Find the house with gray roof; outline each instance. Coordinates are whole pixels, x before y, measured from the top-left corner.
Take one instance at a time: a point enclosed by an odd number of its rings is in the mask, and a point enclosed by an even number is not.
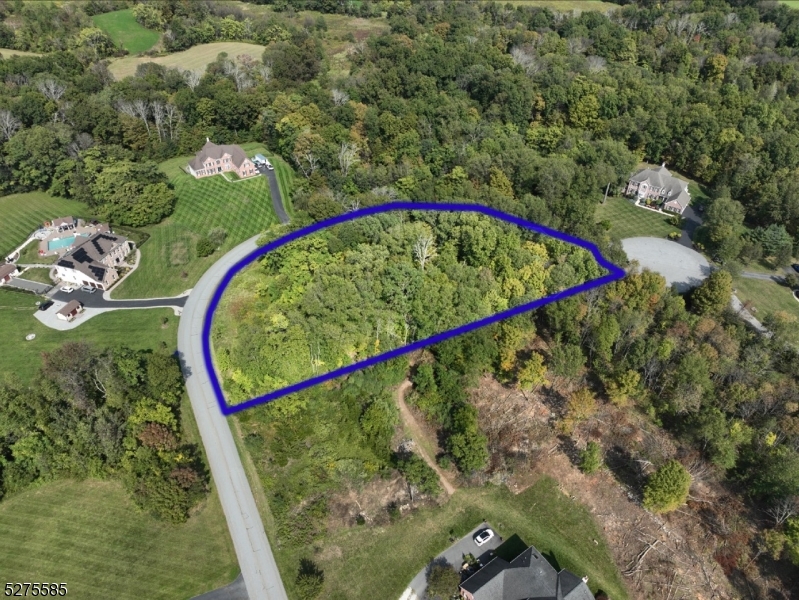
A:
[[[134,244],[122,236],[107,231],[96,233],[71,249],[56,263],[56,279],[81,286],[89,286],[104,290],[109,289],[119,278],[119,266],[133,249]]]
[[[196,178],[202,178],[220,173],[232,171],[242,178],[253,176],[259,174],[254,164],[246,155],[243,149],[237,145],[217,145],[206,138],[207,142],[203,147],[188,164],[188,171]]]
[[[464,600],[595,600],[586,583],[587,578],[581,578],[565,569],[558,572],[535,547],[530,546],[509,562],[498,556],[494,558],[483,567],[460,584],[460,597]]]
[[[652,204],[656,207],[672,213],[681,214],[689,204],[691,199],[688,189],[688,183],[674,176],[667,170],[664,162],[660,167],[642,169],[631,177],[625,190],[626,195],[635,197],[637,204]]]
[[[0,264],[0,286],[10,281],[14,277],[18,276],[19,272],[16,265],[11,263],[6,263],[4,264]]]

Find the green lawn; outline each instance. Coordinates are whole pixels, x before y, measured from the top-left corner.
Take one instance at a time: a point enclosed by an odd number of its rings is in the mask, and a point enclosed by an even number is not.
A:
[[[40,353],[51,351],[67,341],[86,341],[102,346],[126,345],[132,348],[158,348],[164,342],[170,351],[175,349],[178,321],[172,310],[167,308],[132,310],[121,310],[97,315],[75,329],[61,332],[48,328],[35,319],[33,314],[36,309],[34,302],[40,298],[31,294],[0,289],[0,338],[3,342],[0,346],[0,367],[4,373],[14,373],[24,382],[30,382],[35,376],[41,364]],[[26,342],[25,335],[35,333],[37,338]],[[163,317],[169,318],[165,328],[160,321]]]
[[[180,157],[162,163],[161,167],[174,185],[178,198],[174,213],[161,223],[143,229],[151,238],[141,247],[142,265],[112,293],[115,298],[154,297],[176,295],[193,286],[208,267],[230,248],[264,230],[276,221],[269,192],[268,180],[261,175],[245,181],[229,182],[219,175],[197,180],[182,170],[190,157]],[[227,231],[227,238],[220,250],[205,258],[196,257],[195,242],[215,227],[221,227]],[[241,146],[250,154],[263,153],[282,168],[286,186],[290,185],[288,166],[266,152],[263,146],[252,143]],[[283,188],[284,199],[288,197],[289,189]]]
[[[54,254],[47,256],[41,256],[38,254],[39,244],[39,240],[35,240],[25,246],[17,262],[20,264],[54,264],[58,259],[58,255]]]
[[[157,521],[137,509],[119,482],[88,480],[83,482],[59,481],[25,491],[0,501],[0,571],[6,581],[67,582],[70,597],[93,599],[165,599],[189,598],[229,583],[238,575],[238,565],[215,488],[184,525],[172,525]],[[188,399],[184,397],[182,406],[184,439],[199,444],[200,438]]]
[[[0,237],[0,258],[4,257],[11,252],[20,244],[25,241],[32,232],[45,221],[66,216],[85,217],[88,209],[83,203],[54,197],[42,192],[31,192],[0,197],[0,214],[4,215],[3,231]]]
[[[137,54],[148,50],[156,44],[160,36],[158,32],[144,28],[136,21],[131,8],[106,13],[93,16],[92,19],[95,25],[107,33],[117,45],[123,48],[132,54]]]
[[[54,283],[49,276],[50,269],[52,268],[49,267],[45,268],[28,268],[21,274],[21,278],[51,285]]]
[[[671,217],[634,205],[631,200],[621,197],[609,197],[604,204],[598,204],[595,217],[597,222],[608,220],[611,224],[611,233],[622,239],[633,237],[649,236],[664,238],[671,232],[680,230],[669,223]]]
[[[784,4],[790,7],[795,9],[799,9],[799,0],[780,0],[780,3]]]
[[[322,542],[314,545],[315,555],[310,548],[290,551],[274,548],[285,584],[292,590],[300,558],[313,558],[324,572],[325,585],[322,596],[329,600],[371,600],[375,598],[399,598],[414,576],[436,555],[448,547],[450,531],[459,538],[486,518],[496,529],[497,533],[506,539],[515,534],[547,555],[552,554],[561,568],[567,568],[579,576],[588,575],[591,591],[602,589],[614,600],[622,600],[629,597],[599,528],[587,510],[559,492],[555,480],[544,478],[516,497],[504,487],[490,486],[458,490],[443,507],[422,509],[400,519],[392,525],[381,527],[357,526],[338,530]]]
[[[757,310],[753,314],[761,322],[767,314],[779,311],[785,311],[799,318],[799,303],[794,299],[791,291],[785,286],[772,281],[736,277],[732,286],[737,290],[736,294],[742,302],[750,301]]]

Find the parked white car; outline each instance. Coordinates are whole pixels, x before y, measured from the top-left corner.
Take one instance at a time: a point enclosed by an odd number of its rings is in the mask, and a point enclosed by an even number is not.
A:
[[[83,292],[91,294],[95,293],[96,289],[96,288],[89,286],[83,286],[79,289]]]
[[[274,168],[272,164],[268,162],[266,164],[266,168],[271,171],[272,170],[274,170]]]
[[[494,537],[494,532],[489,528],[488,528],[477,533],[474,538],[474,542],[478,547],[483,545],[487,542]]]
[[[66,293],[71,293],[75,291],[75,288],[71,286],[64,286],[60,288],[60,291]]]

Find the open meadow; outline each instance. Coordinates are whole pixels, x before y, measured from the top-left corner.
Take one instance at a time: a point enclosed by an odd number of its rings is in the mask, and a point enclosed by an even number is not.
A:
[[[241,42],[216,42],[194,46],[188,50],[157,57],[146,57],[129,56],[110,60],[109,69],[117,80],[134,75],[138,65],[151,62],[163,65],[168,68],[175,67],[188,70],[197,70],[204,71],[206,66],[215,60],[220,52],[225,52],[232,58],[242,54],[249,54],[252,58],[260,60],[265,47],[260,45]]]
[[[143,229],[151,238],[141,247],[142,259],[141,266],[112,293],[115,299],[146,297],[159,297],[176,295],[192,287],[209,266],[225,252],[237,244],[263,231],[278,220],[273,210],[267,178],[260,175],[246,180],[230,182],[219,175],[198,180],[183,170],[190,157],[179,157],[162,163],[161,167],[174,185],[178,199],[174,213],[162,222]],[[266,151],[262,145],[251,143],[242,146],[250,156],[259,152],[267,155],[276,167],[284,198],[288,197],[291,183],[292,171],[286,164]],[[218,226],[226,231],[227,236],[221,248],[209,257],[199,258],[196,252],[196,241]]]
[[[145,28],[137,22],[131,9],[125,9],[96,15],[91,18],[96,26],[106,32],[116,44],[131,53],[135,54],[149,50],[158,42],[160,35],[157,31],[150,30]]]

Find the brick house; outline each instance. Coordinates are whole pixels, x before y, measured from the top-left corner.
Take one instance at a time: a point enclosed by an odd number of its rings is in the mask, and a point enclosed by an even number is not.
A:
[[[63,281],[82,286],[89,286],[104,290],[109,289],[119,278],[118,266],[133,249],[134,245],[127,238],[107,232],[101,232],[91,236],[65,254],[56,264],[56,278]]]
[[[478,571],[460,583],[459,589],[461,600],[594,600],[594,596],[586,584],[587,578],[582,579],[565,569],[558,572],[532,545],[509,562],[498,556],[494,558]]]
[[[666,168],[664,162],[660,167],[643,169],[631,177],[625,190],[626,195],[635,197],[637,204],[646,204],[647,200],[663,210],[681,215],[691,200],[687,182],[673,176]]]
[[[19,272],[15,264],[5,263],[7,264],[0,264],[0,286],[10,281],[14,277],[18,276]]]
[[[211,142],[207,137],[207,142],[203,147],[188,164],[189,172],[196,178],[201,178],[225,172],[233,172],[243,178],[259,174],[254,164],[246,155],[243,149],[237,145],[218,145]]]

